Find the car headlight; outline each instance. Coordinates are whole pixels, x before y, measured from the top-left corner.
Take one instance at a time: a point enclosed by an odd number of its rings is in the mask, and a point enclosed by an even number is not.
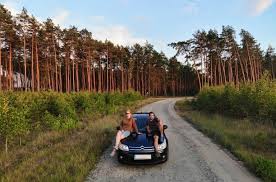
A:
[[[129,151],[129,150],[128,146],[120,143],[119,145],[119,149],[123,151]]]
[[[160,151],[165,149],[167,147],[166,140],[164,140],[164,142],[162,144],[158,145],[158,148]]]

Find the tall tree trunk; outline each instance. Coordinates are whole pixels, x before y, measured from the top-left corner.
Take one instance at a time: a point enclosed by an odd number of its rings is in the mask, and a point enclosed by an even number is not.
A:
[[[59,87],[59,91],[62,92],[63,91],[62,80],[63,82],[62,77],[62,73],[61,75],[62,70],[62,66],[60,64],[59,69],[60,67],[59,72],[59,80],[60,82]]]
[[[109,59],[108,46],[107,48],[107,59],[106,72],[106,91],[109,92],[109,80],[108,82],[109,78],[108,74],[109,70],[108,68],[109,64]]]
[[[218,77],[219,85],[221,85],[223,81],[221,80],[223,80],[222,75],[223,77],[222,73],[222,69],[221,60],[220,58],[218,61],[218,75],[219,79]]]
[[[245,67],[246,79],[247,82],[250,82],[249,74],[248,69],[248,60],[247,59],[243,59],[245,60],[245,65],[244,63]]]
[[[254,77],[252,61],[249,50],[248,45],[246,40],[246,44],[247,56],[249,64],[250,74],[250,78],[249,75],[247,61],[246,62],[246,70],[248,81],[250,81],[254,82]]]
[[[99,61],[98,65],[99,63],[98,67],[99,71],[98,69],[98,92],[102,92],[102,88],[101,83],[102,79],[100,78],[102,78],[101,67],[101,62],[99,59]]]
[[[52,36],[52,40],[54,51],[54,57],[55,71],[55,83],[56,91],[58,91],[59,90],[58,85],[58,66],[57,62],[58,64],[57,59],[57,54],[56,50],[55,41],[53,37],[53,34]]]
[[[58,82],[58,67],[56,59],[55,60],[54,64],[55,68],[55,91],[59,92],[57,91],[59,91]]]
[[[4,75],[3,71],[2,60],[2,43],[0,38],[0,92],[2,89],[2,73]]]
[[[204,82],[204,77],[203,64],[203,56],[201,53],[201,81],[202,87],[203,87],[205,83]]]
[[[68,89],[68,93],[71,92],[71,75],[70,70],[71,72],[70,67],[70,58],[68,59],[67,68],[67,78],[68,76],[67,80],[68,84],[67,82]]]
[[[130,90],[131,88],[131,78],[132,76],[130,70],[129,72],[129,68],[127,68],[127,81],[128,85],[127,89]]]
[[[13,85],[13,79],[12,64],[12,46],[10,42],[9,49],[9,90],[12,90],[13,86],[12,83]]]
[[[223,74],[224,79],[224,83],[225,85],[227,81],[226,78],[226,74],[225,61],[224,62],[221,58],[221,60],[222,64],[221,62]]]
[[[75,62],[73,58],[72,63],[72,83],[73,89],[72,87],[73,92],[77,91],[75,89]]]
[[[123,63],[121,63],[121,91],[124,92],[124,70]]]
[[[87,82],[88,90],[90,93],[91,89],[91,84],[90,77],[91,79],[90,75],[91,77],[90,71],[90,67],[89,63],[91,59],[90,51],[90,47],[89,50],[89,57],[88,55],[89,59],[89,61],[87,58],[86,63],[87,71],[86,69],[87,73]]]
[[[111,92],[114,92],[115,88],[114,89],[115,84],[114,80],[115,82],[114,77],[115,75],[114,70],[111,69],[110,73],[111,71],[110,75],[111,73],[110,78],[110,82],[111,82],[110,86]]]
[[[101,84],[102,88],[101,89],[104,93],[106,90],[105,86],[107,86],[103,83],[105,83],[105,77],[104,79],[105,71],[105,70],[101,68],[101,80],[102,82]]]
[[[139,87],[138,84],[139,86],[139,81],[138,76],[139,78],[138,64],[139,64],[137,60],[136,65],[136,88],[135,86],[136,91],[139,91]]]
[[[239,60],[242,74],[243,78],[242,76],[244,82],[246,82],[245,73],[244,69],[243,62],[239,53],[237,45],[235,45],[235,50]]]
[[[214,72],[213,70],[214,74],[214,85],[217,85],[218,83],[217,75],[218,61],[215,61]]]
[[[38,49],[37,40],[36,43],[36,73],[37,87],[37,91],[40,91],[40,77],[39,62]]]
[[[76,62],[76,71],[75,69],[76,73],[76,83],[77,91],[78,93],[80,89],[78,88],[80,88],[79,85],[79,71],[78,67],[79,69],[78,62]]]
[[[231,58],[228,63],[228,80],[231,84],[233,81],[233,75],[232,70],[233,72],[232,67],[232,65]]]
[[[84,67],[85,67],[84,63],[85,65],[84,61],[82,61],[81,66],[82,72],[81,70],[82,76],[82,90],[85,90],[86,88],[85,74],[85,70]]]
[[[50,79],[51,81],[50,76],[50,70],[49,66],[50,68],[49,64],[49,60],[47,58],[46,64],[47,76],[47,80],[48,84],[47,82],[48,88],[49,89],[51,89],[51,82]]]
[[[210,65],[210,78],[211,86],[215,85],[213,83],[213,65],[212,60],[212,56],[211,54]],[[185,93],[185,95],[186,95],[186,94]]]
[[[238,87],[239,85],[239,73],[237,60],[235,60],[235,78],[236,82],[235,82]]]
[[[141,94],[144,95],[145,95],[145,91],[144,82],[144,70],[142,65],[141,70],[142,68],[141,75]]]
[[[32,35],[32,51],[31,66],[31,76],[32,74],[31,78],[32,78],[31,84],[32,88],[32,92],[34,92],[34,35]]]
[[[68,94],[69,91],[69,84],[68,77],[69,79],[68,66],[68,53],[66,53],[67,55],[65,61],[65,85],[66,89],[65,89]]]
[[[201,79],[198,69],[195,67],[196,63],[194,59],[193,69],[194,67],[195,70],[198,78],[198,82],[200,90],[202,89],[202,86]]]
[[[151,94],[151,70],[150,61],[148,64],[148,92],[150,96]]]
[[[92,69],[93,73],[93,90],[95,93],[96,89],[96,76],[95,72],[94,61],[92,67],[93,71]]]
[[[26,38],[24,34],[23,40],[24,38],[23,42],[24,40],[24,86],[26,92],[27,90],[27,59],[26,55],[27,57],[26,52]]]

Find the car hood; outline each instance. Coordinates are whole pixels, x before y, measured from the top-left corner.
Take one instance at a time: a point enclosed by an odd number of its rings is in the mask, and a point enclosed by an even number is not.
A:
[[[128,137],[122,140],[121,143],[127,145],[127,146],[136,147],[144,146],[145,147],[152,147],[153,145],[153,137],[149,137],[145,134],[139,134],[134,137],[131,135]]]

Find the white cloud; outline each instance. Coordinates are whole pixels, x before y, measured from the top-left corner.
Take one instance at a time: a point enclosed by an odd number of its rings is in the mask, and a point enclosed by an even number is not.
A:
[[[155,49],[160,52],[162,51],[167,57],[171,57],[174,56],[175,52],[174,49],[173,49],[170,47],[168,47],[168,41],[162,40],[163,39],[160,39],[156,40],[149,40],[150,43],[153,44]]]
[[[146,39],[144,38],[134,36],[129,30],[128,28],[122,25],[115,25],[111,26],[100,26],[92,27],[91,29],[93,33],[93,37],[95,38],[103,41],[107,39],[116,44],[127,46],[128,45],[132,45],[136,43],[143,44],[146,42]]]
[[[9,10],[13,16],[17,16],[15,15],[20,14],[24,6],[23,7],[23,3],[22,0],[9,0],[5,1],[1,4],[3,4],[5,8]],[[39,16],[33,16],[35,17],[37,21],[42,22],[43,19]],[[32,15],[32,13],[28,11],[28,8],[27,10],[29,15]]]
[[[13,16],[14,16],[20,12],[20,0],[8,0],[10,1],[6,1],[1,4],[3,4],[5,8],[9,10]]]
[[[64,26],[64,24],[70,14],[71,13],[67,10],[66,10],[62,9],[64,10],[59,10],[58,14],[57,15],[53,17],[53,21],[57,24],[61,26]]]
[[[183,7],[184,13],[189,14],[197,14],[199,10],[199,0],[186,0],[184,4],[184,9]]]
[[[250,14],[254,16],[260,15],[261,14],[271,6],[275,1],[276,0],[247,0],[247,4],[249,5]]]

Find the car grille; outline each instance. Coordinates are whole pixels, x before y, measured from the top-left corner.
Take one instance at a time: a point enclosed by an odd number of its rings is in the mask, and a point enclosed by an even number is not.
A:
[[[142,146],[138,147],[133,147],[129,146],[129,151],[136,152],[134,151],[138,152],[142,152],[140,151],[147,152],[154,152],[154,147],[153,146],[151,147],[146,147]]]

